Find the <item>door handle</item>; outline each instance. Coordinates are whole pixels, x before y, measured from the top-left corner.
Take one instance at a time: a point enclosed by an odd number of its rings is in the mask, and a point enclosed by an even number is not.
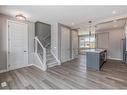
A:
[[[28,52],[26,51],[24,50],[24,52]]]

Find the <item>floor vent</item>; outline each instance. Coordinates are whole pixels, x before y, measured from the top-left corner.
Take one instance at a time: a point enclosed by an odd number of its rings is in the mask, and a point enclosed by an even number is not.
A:
[[[3,88],[7,86],[7,82],[2,82],[1,85],[2,89]]]

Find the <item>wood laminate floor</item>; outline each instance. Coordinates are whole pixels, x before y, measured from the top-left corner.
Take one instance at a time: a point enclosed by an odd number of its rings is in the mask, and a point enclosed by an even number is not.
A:
[[[49,69],[45,72],[33,66],[23,68],[15,70],[0,74],[0,83],[5,82],[3,81],[7,82],[7,86],[3,88],[1,86],[0,89],[127,89],[127,66],[126,64],[122,64],[122,62],[118,61],[108,60],[108,62],[104,64],[101,71],[98,71],[90,69],[86,69],[86,65],[85,56],[83,55],[78,58],[68,62],[64,63],[60,66],[53,67]]]

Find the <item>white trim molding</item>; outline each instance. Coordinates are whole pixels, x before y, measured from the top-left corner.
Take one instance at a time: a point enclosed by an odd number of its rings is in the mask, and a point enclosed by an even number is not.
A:
[[[118,60],[122,61],[122,59],[116,58],[107,58],[113,60]]]
[[[38,60],[40,63],[42,67],[42,68],[34,64],[34,66],[35,66],[39,68],[44,71],[48,70],[47,69],[47,66],[43,65],[43,64],[40,58],[36,52],[34,55],[34,60],[38,59]]]
[[[47,70],[46,57],[46,48],[41,44],[40,40],[36,37],[35,38],[35,54],[37,58],[41,65],[40,69],[42,66],[42,68],[45,72]],[[43,60],[41,60],[37,52],[38,44],[37,44],[38,42],[41,47],[43,51]]]
[[[119,58],[115,58],[108,56],[107,60],[108,59],[115,60],[121,60],[119,61],[123,60]]]
[[[61,65],[61,62],[60,61],[56,56],[52,50],[50,50],[52,55],[53,55],[56,60],[58,63],[58,65]]]
[[[0,70],[0,73],[3,73],[8,71],[4,69],[5,70]]]
[[[10,71],[9,64],[9,39],[8,41],[9,37],[9,22],[17,23],[22,24],[26,24],[27,28],[27,51],[29,51],[28,46],[28,23],[24,22],[25,21],[20,21],[7,19],[6,21],[6,25],[7,37],[7,53],[6,51],[7,57],[6,55],[7,59],[7,67],[5,68],[7,68],[5,72]],[[29,59],[28,57],[27,59],[27,65],[17,68],[15,69],[24,68],[22,67],[27,67],[27,66],[29,63],[28,59],[29,60]],[[27,55],[27,57],[29,56],[29,52]]]

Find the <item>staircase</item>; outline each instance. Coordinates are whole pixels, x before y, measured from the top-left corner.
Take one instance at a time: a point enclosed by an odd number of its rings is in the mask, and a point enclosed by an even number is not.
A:
[[[50,50],[51,49],[46,49],[46,63],[48,68],[58,65],[58,63],[54,56],[52,54]]]
[[[37,60],[37,65],[36,63],[37,67],[38,67],[42,68],[44,71],[51,67],[58,65],[60,65],[60,62],[55,55],[51,50],[51,25],[41,22],[37,21],[35,24],[35,37],[36,35],[35,40],[35,55],[37,56],[35,56]]]
[[[53,67],[59,65],[60,65],[60,63],[51,50],[50,47],[51,44],[49,42],[44,44],[45,43],[42,44],[40,40],[39,41],[38,37],[35,37],[35,52],[40,62],[41,66],[44,71],[48,69],[47,68]]]

